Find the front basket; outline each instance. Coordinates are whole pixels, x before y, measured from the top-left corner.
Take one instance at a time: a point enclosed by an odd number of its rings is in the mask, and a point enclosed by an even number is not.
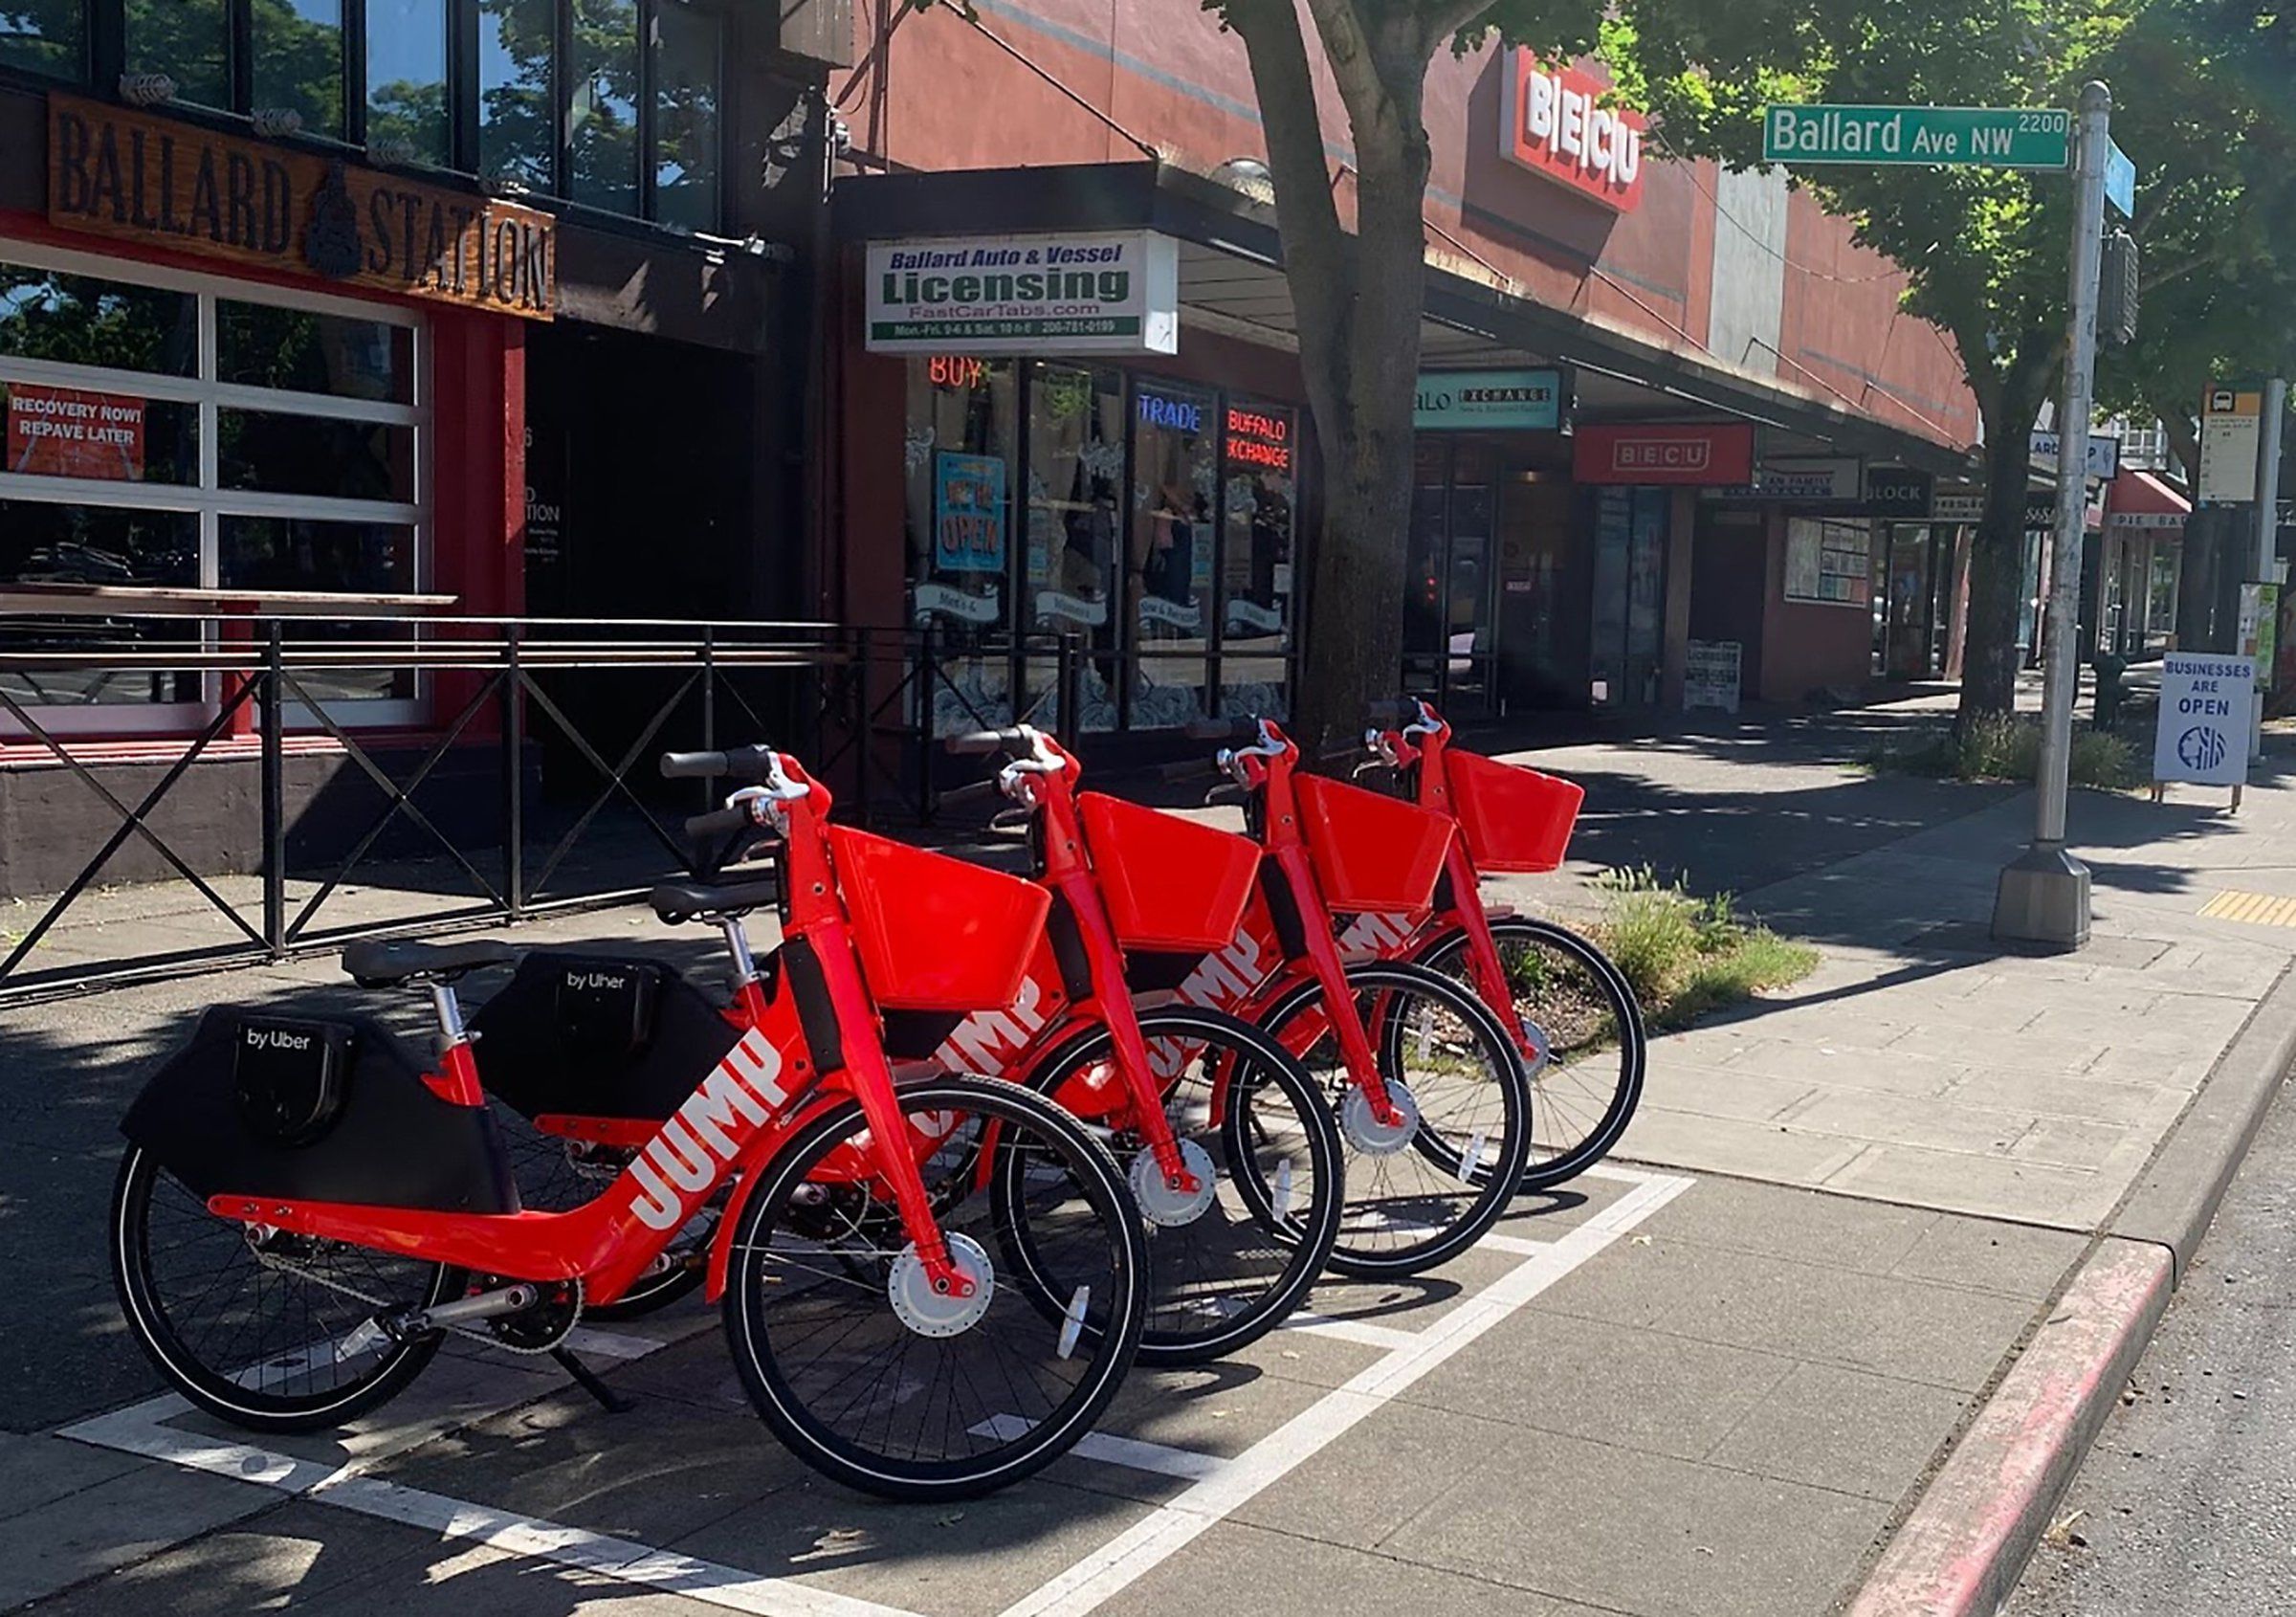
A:
[[[1446,751],[1445,760],[1451,802],[1473,862],[1483,872],[1536,873],[1554,870],[1561,864],[1584,794],[1583,788],[1568,780],[1469,753]]]
[[[1415,912],[1429,906],[1453,827],[1448,817],[1386,795],[1315,776],[1301,775],[1296,783],[1306,842],[1323,899],[1332,910],[1347,912]]]
[[[1119,942],[1128,949],[1200,954],[1226,946],[1236,937],[1259,865],[1262,851],[1250,839],[1197,821],[1094,793],[1081,793],[1078,802],[1096,879]]]
[[[829,834],[839,886],[852,922],[863,971],[877,1006],[888,1009],[962,1011],[1003,1008],[1012,1003],[1044,930],[1050,896],[1035,884],[973,864],[845,827],[831,827]]]

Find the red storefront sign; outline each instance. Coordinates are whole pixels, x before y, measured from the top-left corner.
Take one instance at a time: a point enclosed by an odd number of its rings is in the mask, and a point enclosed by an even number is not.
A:
[[[1617,104],[1603,105],[1611,86],[1577,66],[1547,67],[1528,49],[1516,48],[1501,72],[1505,95],[1501,124],[1501,155],[1509,161],[1558,183],[1621,213],[1637,208],[1642,197],[1644,146],[1647,122],[1643,113]]]
[[[15,474],[141,481],[145,467],[145,399],[27,384],[10,384],[8,392],[5,469]]]
[[[1580,425],[1574,433],[1574,480],[1586,485],[1680,485],[1735,487],[1753,482],[1755,437],[1752,424],[1673,425]]]

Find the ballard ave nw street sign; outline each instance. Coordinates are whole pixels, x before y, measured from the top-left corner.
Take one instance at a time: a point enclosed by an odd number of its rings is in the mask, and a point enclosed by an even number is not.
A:
[[[1793,165],[1838,164],[1985,166],[2044,170],[2069,167],[2072,117],[2064,110],[1840,105],[1772,105],[1764,115],[1764,160]]]

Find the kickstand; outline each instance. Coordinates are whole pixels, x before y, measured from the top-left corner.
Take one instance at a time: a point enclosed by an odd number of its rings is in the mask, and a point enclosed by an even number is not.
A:
[[[609,1413],[625,1413],[635,1409],[636,1404],[616,1392],[569,1350],[562,1346],[551,1351],[551,1357],[565,1370],[569,1377]]]

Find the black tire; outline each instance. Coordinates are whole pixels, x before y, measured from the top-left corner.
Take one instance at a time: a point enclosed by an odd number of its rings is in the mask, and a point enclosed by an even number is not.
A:
[[[1535,1024],[1550,1041],[1550,1061],[1534,1079],[1534,1136],[1531,1157],[1518,1185],[1524,1193],[1546,1189],[1573,1179],[1614,1148],[1632,1118],[1644,1087],[1647,1052],[1641,1008],[1623,976],[1595,944],[1565,926],[1530,917],[1505,917],[1490,922],[1502,964],[1515,988],[1513,1014]],[[1419,962],[1471,987],[1464,934],[1454,933],[1430,944]]]
[[[1404,1082],[1423,1111],[1409,1147],[1381,1156],[1360,1151],[1342,1128],[1347,1204],[1329,1268],[1358,1277],[1386,1278],[1420,1274],[1466,1252],[1504,1214],[1525,1163],[1533,1129],[1531,1087],[1520,1053],[1481,1002],[1447,977],[1410,963],[1380,962],[1350,966],[1346,973],[1383,1078]],[[1322,988],[1309,982],[1282,997],[1259,1022],[1291,1050],[1300,1018],[1324,1015]],[[1302,1052],[1303,1062],[1337,1109],[1353,1092],[1333,1035],[1327,1030]]]
[[[1015,1482],[1048,1464],[1085,1435],[1115,1395],[1137,1352],[1146,1312],[1146,1251],[1137,1211],[1110,1155],[1060,1108],[1013,1083],[943,1077],[901,1090],[905,1110],[958,1115],[945,1155],[971,1163],[994,1130],[989,1184],[959,1202],[936,1159],[923,1165],[927,1183],[940,1189],[942,1233],[975,1238],[984,1252],[1003,1249],[1014,1196],[997,1178],[1022,1174],[1058,1205],[1026,1205],[1026,1217],[1065,1223],[1071,1238],[1059,1244],[1039,1230],[1039,1255],[1054,1267],[1077,1315],[1048,1322],[1027,1284],[999,1274],[982,1317],[945,1338],[914,1333],[895,1315],[886,1288],[891,1263],[905,1238],[890,1205],[857,1185],[806,1185],[821,1161],[867,1128],[857,1101],[838,1105],[805,1126],[763,1166],[732,1233],[733,1264],[723,1307],[732,1357],[762,1419],[803,1461],[848,1486],[894,1499],[933,1500],[974,1496]],[[973,1369],[985,1360],[994,1371],[986,1389]],[[921,1384],[922,1396],[894,1396]]]
[[[1218,1178],[1214,1201],[1195,1221],[1163,1229],[1145,1221],[1150,1279],[1147,1325],[1138,1356],[1144,1363],[1196,1364],[1235,1351],[1283,1323],[1322,1273],[1338,1233],[1343,1175],[1339,1139],[1326,1100],[1304,1068],[1263,1031],[1232,1016],[1183,1005],[1143,1009],[1137,1018],[1152,1058],[1175,1069],[1166,1083],[1166,1113],[1181,1140],[1203,1148]],[[1061,1047],[1024,1081],[1049,1096],[1081,1069],[1109,1059],[1114,1037],[1104,1027]],[[1014,1262],[1032,1274],[1036,1270],[1027,1220],[1014,1219]],[[1215,1079],[1225,1073],[1228,1103],[1215,1124],[1210,1104]],[[1281,1183],[1284,1207],[1274,1208],[1261,1185]],[[1036,1282],[1039,1299],[1057,1303],[1057,1289]]]
[[[197,1407],[256,1432],[298,1432],[340,1426],[389,1400],[409,1384],[438,1350],[439,1338],[376,1344],[345,1360],[313,1353],[320,1344],[342,1344],[377,1309],[309,1278],[262,1264],[236,1222],[219,1218],[141,1147],[130,1146],[116,1182],[111,1217],[111,1252],[115,1280],[128,1328],[167,1382]],[[280,1254],[400,1309],[433,1305],[462,1294],[468,1279],[461,1270],[335,1244],[298,1242]]]
[[[565,1140],[541,1132],[516,1111],[497,1100],[492,1105],[524,1207],[537,1211],[563,1212],[581,1207],[604,1192],[634,1151],[613,1153],[587,1174],[571,1160]],[[669,1253],[671,1267],[641,1276],[611,1304],[585,1303],[583,1318],[602,1322],[629,1321],[657,1313],[693,1293],[706,1276],[704,1265],[720,1209],[722,1195],[699,1211]]]

